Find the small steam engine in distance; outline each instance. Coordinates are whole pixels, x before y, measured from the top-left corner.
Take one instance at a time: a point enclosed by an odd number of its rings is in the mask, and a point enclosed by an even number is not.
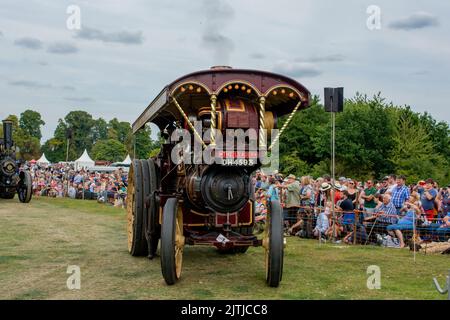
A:
[[[12,137],[12,121],[8,120],[3,120],[3,139],[0,139],[0,198],[7,199],[13,199],[17,191],[19,202],[26,203],[30,202],[32,195],[32,181],[31,174],[27,171],[23,171],[19,172],[19,167],[16,160],[15,150]]]

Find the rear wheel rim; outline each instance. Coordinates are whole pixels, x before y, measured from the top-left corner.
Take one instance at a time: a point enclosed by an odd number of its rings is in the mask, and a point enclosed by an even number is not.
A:
[[[132,251],[132,247],[134,232],[133,226],[134,224],[134,216],[133,211],[135,199],[134,187],[133,168],[131,166],[128,177],[127,201],[127,218],[128,224],[127,222],[128,246],[128,251],[130,252]]]
[[[183,227],[183,217],[181,208],[178,208],[177,213],[175,231],[175,262],[176,276],[178,280],[181,276],[182,267],[183,255],[184,244]]]

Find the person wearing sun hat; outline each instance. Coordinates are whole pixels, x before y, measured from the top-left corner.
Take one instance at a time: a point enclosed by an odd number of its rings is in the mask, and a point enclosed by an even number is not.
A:
[[[318,206],[325,206],[327,200],[328,201],[329,201],[331,197],[331,184],[328,183],[328,182],[324,182],[320,185],[319,189],[318,200]]]
[[[322,192],[324,192],[331,189],[331,185],[329,183],[325,182],[324,181],[321,185],[320,190]]]
[[[339,184],[341,185],[341,189],[340,191],[348,190],[347,189],[347,178],[345,177],[340,177],[339,180]]]

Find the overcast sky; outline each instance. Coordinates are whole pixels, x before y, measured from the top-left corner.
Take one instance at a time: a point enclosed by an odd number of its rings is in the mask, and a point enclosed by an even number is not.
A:
[[[0,118],[20,113],[29,108],[40,112],[46,124],[43,129],[43,141],[52,136],[58,120],[72,110],[86,110],[96,118],[102,117],[108,120],[114,117],[133,122],[148,104],[163,87],[176,78],[190,72],[218,65],[274,71],[293,77],[304,85],[314,94],[321,94],[325,86],[344,86],[346,98],[353,96],[357,91],[371,95],[380,91],[388,100],[400,105],[409,104],[415,111],[431,113],[436,119],[450,122],[448,94],[450,87],[450,1],[436,0],[370,0],[303,0],[293,1],[231,0],[227,1],[139,0],[58,1],[52,0],[1,0],[0,12]],[[81,30],[68,30],[66,23],[69,16],[66,11],[69,5],[78,5],[81,11]],[[377,5],[381,10],[381,28],[372,30],[367,27],[368,5]]]

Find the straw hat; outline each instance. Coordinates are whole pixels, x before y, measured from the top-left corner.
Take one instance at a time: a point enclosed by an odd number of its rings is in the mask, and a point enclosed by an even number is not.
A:
[[[287,177],[287,179],[296,179],[296,176],[292,174],[289,174]]]
[[[342,185],[340,183],[336,182],[333,187],[338,190],[341,191],[342,189]]]
[[[325,182],[321,184],[320,191],[326,191],[330,189],[331,189],[331,185],[326,182]]]

